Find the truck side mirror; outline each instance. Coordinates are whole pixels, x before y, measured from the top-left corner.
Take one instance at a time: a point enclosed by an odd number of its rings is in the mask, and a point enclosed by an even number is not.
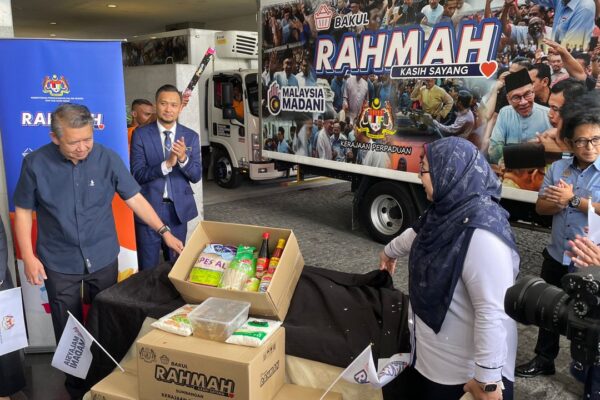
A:
[[[221,86],[222,94],[222,118],[227,120],[236,119],[235,111],[233,107],[233,87],[232,83],[228,82],[222,82]]]

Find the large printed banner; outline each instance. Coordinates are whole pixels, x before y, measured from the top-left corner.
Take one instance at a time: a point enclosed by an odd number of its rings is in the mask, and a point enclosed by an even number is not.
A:
[[[574,9],[559,0],[364,0],[356,1],[318,0],[262,0],[261,5],[262,52],[263,130],[267,136],[263,144],[266,156],[301,163],[310,157],[310,164],[392,178],[411,179],[396,170],[417,173],[423,144],[447,136],[460,136],[472,142],[483,152],[509,192],[505,197],[535,202],[547,166],[568,150],[558,135],[559,111],[564,99],[550,97],[550,88],[570,77],[582,82],[590,90],[597,86],[591,74],[592,66],[599,66],[600,49],[597,45],[600,31],[594,22],[596,5],[593,0],[581,0]],[[508,93],[504,87],[506,72],[515,73],[521,69],[527,70],[532,82]]]
[[[95,117],[94,140],[116,151],[128,166],[127,136],[123,74],[120,42],[10,39],[0,39],[0,48],[3,61],[0,65],[0,131],[2,136],[11,221],[13,227],[14,210],[13,195],[18,180],[23,158],[29,153],[49,142],[50,113],[63,102],[85,104]],[[27,283],[24,274],[24,267],[18,244],[15,240],[19,273],[21,279],[27,318],[30,345],[39,348],[54,346],[55,342],[52,332],[49,305],[45,287],[34,286]],[[122,200],[115,195],[113,206],[121,250],[119,257],[120,278],[137,270],[133,221],[131,213]],[[35,241],[37,231],[34,226],[33,236]]]

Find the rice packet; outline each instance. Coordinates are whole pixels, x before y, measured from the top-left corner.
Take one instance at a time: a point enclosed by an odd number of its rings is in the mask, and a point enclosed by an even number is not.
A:
[[[237,250],[236,246],[231,246],[219,244],[208,244],[198,258],[190,272],[188,280],[193,283],[211,286],[218,286],[224,272],[229,266],[231,262],[234,258]]]
[[[226,343],[242,345],[252,347],[259,347],[281,326],[282,322],[278,321],[263,319],[259,319],[251,317],[226,340]]]
[[[198,306],[196,305],[187,304],[164,316],[151,324],[152,327],[171,333],[183,336],[190,336],[193,332],[193,328],[191,323],[188,318],[188,314]]]

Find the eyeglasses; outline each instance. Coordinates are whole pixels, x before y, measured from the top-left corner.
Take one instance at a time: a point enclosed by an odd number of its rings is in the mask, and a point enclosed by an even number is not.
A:
[[[522,95],[515,95],[510,97],[510,101],[514,103],[518,103],[521,102],[522,99],[529,100],[534,97],[534,92],[532,91],[528,91]]]
[[[419,164],[419,176],[422,176],[424,174],[430,173],[430,171],[424,169],[424,164],[425,163],[421,162]],[[600,141],[600,138],[598,138],[599,139]]]
[[[590,144],[592,144],[592,146],[599,146],[600,144],[600,136],[596,136],[589,139],[582,138],[575,140],[571,140],[571,141],[577,149],[578,148],[582,148],[586,147]]]

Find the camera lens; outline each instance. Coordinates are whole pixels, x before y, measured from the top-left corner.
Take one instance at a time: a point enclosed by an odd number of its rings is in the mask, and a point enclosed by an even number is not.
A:
[[[566,335],[568,316],[567,304],[569,300],[568,295],[560,288],[545,283],[542,279],[534,277],[527,277],[520,280],[512,287],[507,290],[504,303],[506,313],[511,317],[517,321],[527,325],[532,324],[559,334]]]

